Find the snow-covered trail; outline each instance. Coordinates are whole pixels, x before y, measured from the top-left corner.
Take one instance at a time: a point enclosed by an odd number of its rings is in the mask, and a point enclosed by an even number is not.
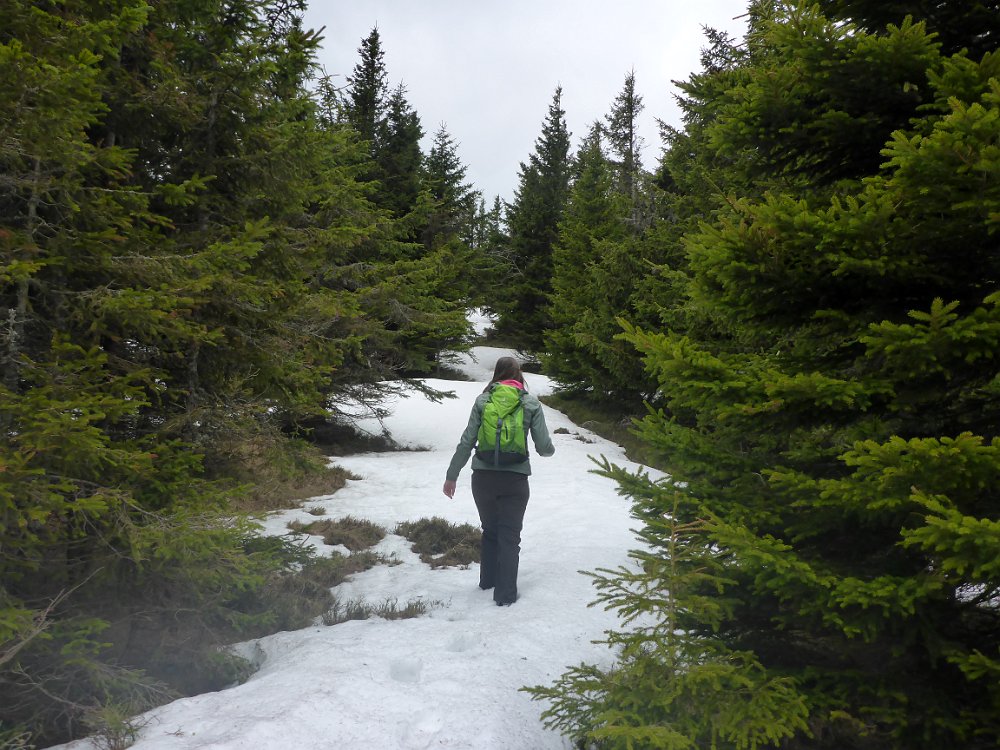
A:
[[[544,408],[549,432],[566,427],[571,434],[552,434],[557,453],[551,458],[532,457],[531,493],[522,538],[518,602],[510,607],[495,607],[491,592],[478,589],[478,569],[429,569],[399,536],[390,533],[375,550],[399,556],[400,566],[377,566],[335,589],[341,601],[361,597],[369,601],[422,599],[432,605],[426,616],[404,620],[369,619],[275,634],[237,647],[260,663],[260,669],[245,683],[223,691],[182,699],[152,711],[135,747],[139,750],[253,749],[268,750],[475,748],[479,750],[539,750],[571,747],[561,736],[541,727],[540,706],[518,688],[549,683],[571,665],[585,662],[609,664],[612,653],[592,641],[616,624],[613,614],[588,605],[595,595],[588,578],[578,572],[627,563],[627,550],[635,546],[627,499],[619,497],[612,482],[592,474],[589,455],[605,454],[617,463],[629,465],[619,447],[572,424],[563,414]],[[453,501],[441,492],[445,470],[475,398],[489,378],[495,358],[506,351],[480,347],[461,366],[479,382],[427,381],[436,388],[454,391],[458,397],[435,404],[417,394],[397,399],[387,425],[397,442],[424,447],[424,451],[365,454],[336,460],[361,478],[333,495],[313,498],[297,510],[275,513],[264,524],[270,533],[286,533],[289,520],[317,520],[306,511],[320,506],[331,519],[348,515],[374,520],[392,532],[398,522],[434,516],[479,526],[466,466]],[[544,376],[528,376],[529,389],[540,395],[552,387]],[[64,747],[82,750],[91,746],[79,741]]]

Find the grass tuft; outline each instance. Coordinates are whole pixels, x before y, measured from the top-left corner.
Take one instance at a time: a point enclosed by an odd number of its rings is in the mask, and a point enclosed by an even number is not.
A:
[[[346,575],[350,575],[370,569],[378,565],[386,565],[390,567],[399,565],[403,562],[394,556],[389,556],[369,550],[363,550],[342,558]]]
[[[32,733],[20,727],[13,727],[7,728],[0,726],[0,748],[7,750],[34,750],[35,745],[32,741]]]
[[[386,530],[370,521],[349,516],[336,520],[327,519],[306,523],[299,521],[292,521],[287,525],[291,530],[304,533],[323,536],[325,545],[342,545],[353,552],[357,552],[368,548],[376,544],[386,536]]]
[[[256,513],[299,506],[302,500],[319,495],[333,494],[344,486],[347,480],[357,478],[343,468],[328,466],[329,460],[317,447],[302,440],[290,438],[272,429],[267,429],[259,425],[236,422],[218,430],[211,445],[203,447],[207,457],[205,462],[206,474],[209,478],[222,479],[242,488],[242,492],[232,502],[232,509],[239,512]]]
[[[420,599],[409,600],[404,606],[400,607],[398,599],[391,597],[379,603],[372,603],[362,598],[343,601],[336,598],[331,606],[323,616],[323,623],[330,626],[352,620],[363,620],[375,617],[390,620],[409,619],[417,617],[427,613],[432,605],[443,606],[443,602],[437,601],[428,602]]]
[[[99,750],[126,750],[135,743],[141,730],[150,720],[136,717],[137,710],[132,706],[110,703],[92,709],[86,714],[84,722],[92,734],[91,741]]]
[[[254,594],[252,606],[256,607],[262,615],[258,627],[244,633],[244,637],[258,637],[282,630],[294,630],[308,626],[330,609],[335,600],[331,590],[348,579],[351,575],[368,570],[378,565],[399,565],[401,560],[367,550],[348,555],[334,554],[329,557],[309,557],[298,565],[272,577],[259,594]]]
[[[434,568],[457,566],[468,567],[471,563],[480,561],[481,530],[469,524],[453,525],[441,517],[419,519],[414,522],[405,522],[398,525],[396,532],[409,540],[412,544],[411,549],[420,555],[420,559]]]

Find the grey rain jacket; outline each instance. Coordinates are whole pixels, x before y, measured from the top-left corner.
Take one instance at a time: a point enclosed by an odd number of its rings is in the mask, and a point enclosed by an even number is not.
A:
[[[455,481],[475,450],[484,408],[490,397],[488,390],[478,396],[471,412],[468,424],[462,435],[447,469],[446,480]],[[553,455],[555,450],[545,423],[541,404],[534,395],[525,391],[522,397],[525,431],[531,435],[531,439],[538,454],[545,457]],[[531,475],[530,459],[523,462],[496,467],[473,456],[471,470],[509,471],[526,475]]]

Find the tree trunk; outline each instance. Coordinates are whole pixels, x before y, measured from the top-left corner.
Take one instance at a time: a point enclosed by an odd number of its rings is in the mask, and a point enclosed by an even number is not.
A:
[[[3,385],[12,392],[17,392],[20,375],[20,356],[24,342],[27,315],[29,304],[29,281],[26,277],[18,280],[15,306],[8,309],[7,345],[4,357]],[[27,221],[26,226],[29,242],[33,244],[35,231],[38,225],[38,208],[40,203],[41,159],[35,156],[31,184],[31,193],[27,207]]]
[[[205,149],[205,169],[210,172],[214,169],[214,160],[216,148],[216,141],[215,132],[219,99],[219,94],[217,90],[213,90],[209,98],[209,104],[206,119],[207,131]],[[204,199],[199,202],[199,217],[198,222],[200,231],[205,232],[208,228],[209,216],[208,207]]]

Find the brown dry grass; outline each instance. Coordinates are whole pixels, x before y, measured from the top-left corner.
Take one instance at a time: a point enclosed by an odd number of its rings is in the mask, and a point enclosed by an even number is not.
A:
[[[434,605],[440,606],[444,603],[436,601],[430,602],[418,599],[412,600],[401,606],[396,598],[389,598],[381,602],[374,604],[363,599],[357,599],[344,601],[336,600],[322,617],[325,625],[333,625],[352,620],[361,620],[377,617],[389,620],[408,619],[417,617],[424,614]]]
[[[344,487],[348,479],[358,479],[344,468],[329,466],[329,458],[317,447],[274,431],[253,432],[248,429],[240,430],[234,427],[232,432],[214,442],[210,450],[206,450],[206,469],[209,477],[230,481],[241,489],[230,503],[233,511],[245,513],[257,513],[297,507],[302,500],[320,495],[330,495]]]
[[[359,478],[341,467],[324,467],[306,475],[293,477],[270,477],[258,481],[247,493],[236,500],[232,505],[235,511],[256,513],[297,507],[304,500],[321,495],[330,495],[344,487],[349,479]]]
[[[386,530],[370,521],[349,516],[337,520],[327,519],[305,523],[298,521],[289,522],[289,528],[294,531],[323,536],[325,543],[329,545],[343,545],[353,552],[357,552],[368,548],[376,544],[386,536]]]
[[[395,532],[412,542],[412,550],[420,555],[420,559],[434,568],[449,567],[468,567],[471,563],[480,561],[481,530],[469,524],[456,525],[438,517],[399,524]]]

